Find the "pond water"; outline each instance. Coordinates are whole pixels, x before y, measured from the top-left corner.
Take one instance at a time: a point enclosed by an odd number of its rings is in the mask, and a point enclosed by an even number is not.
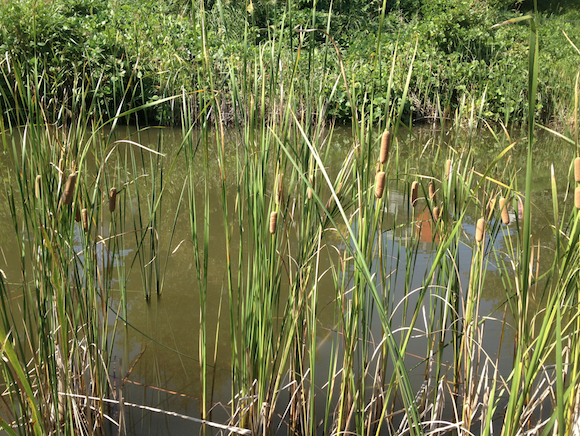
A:
[[[112,260],[104,247],[98,261],[112,263],[117,285],[120,281],[119,272],[126,274],[127,324],[117,323],[112,360],[111,375],[118,399],[121,394],[124,402],[147,406],[192,417],[200,417],[200,395],[199,342],[200,304],[187,201],[181,199],[186,169],[183,158],[174,159],[182,141],[182,130],[152,129],[137,136],[120,130],[117,137],[128,137],[154,149],[162,134],[167,176],[165,181],[156,238],[144,241],[143,259],[138,256],[139,241],[134,236],[126,237],[117,255]],[[415,208],[410,207],[407,185],[390,184],[385,203],[385,216],[376,236],[383,252],[391,257],[389,274],[398,277],[393,288],[388,291],[393,329],[407,323],[401,303],[404,299],[411,307],[432,263],[437,244],[429,209],[424,209],[424,200]],[[207,310],[208,355],[213,368],[209,372],[211,398],[214,405],[210,420],[225,423],[232,412],[228,403],[232,397],[231,341],[229,335],[227,280],[225,265],[226,252],[218,176],[209,183],[209,252]],[[482,170],[502,149],[486,131],[473,135],[443,130],[438,127],[416,127],[412,133],[401,133],[398,138],[399,160],[412,171],[429,173],[432,168],[440,171],[451,146],[458,153],[473,151],[474,168]],[[550,247],[553,243],[550,168],[553,163],[560,193],[564,193],[570,179],[570,164],[575,154],[571,147],[551,136],[541,135],[537,143],[534,163],[532,233],[543,248],[538,267],[540,271],[552,262]],[[513,329],[503,329],[504,316],[508,326],[513,321],[509,312],[505,310],[505,286],[496,262],[493,258],[487,265],[487,274],[478,313],[487,316],[483,347],[490,356],[500,354],[500,371],[507,375],[513,364]],[[321,274],[335,261],[332,252],[345,253],[345,243],[337,237],[333,249],[321,253],[318,287],[316,383],[322,391],[329,378],[329,367],[336,345],[336,286],[331,273]],[[200,425],[182,418],[126,405],[122,411],[126,433],[138,435],[185,434],[199,431]],[[474,208],[463,220],[461,244],[458,248],[457,266],[463,287],[468,285],[478,211]],[[411,339],[405,360],[415,392],[419,391],[425,377],[424,360],[429,338],[417,333]],[[1,263],[9,282],[18,280],[19,268],[16,257],[11,255],[14,237],[4,230],[0,235]],[[338,156],[329,160],[339,165],[352,139],[350,127],[335,129],[330,148]],[[521,168],[516,183],[522,187],[525,170],[525,140],[510,152],[509,165]],[[504,238],[515,233],[515,224],[503,228],[494,243],[497,252],[509,253],[510,249]],[[110,311],[112,326],[117,313],[122,313],[120,293],[115,291]],[[378,316],[373,317],[370,328],[377,347],[381,335],[381,323]],[[285,422],[285,402],[279,401],[278,420],[273,427]],[[413,261],[416,274],[405,281],[405,266]],[[349,271],[343,271],[341,279],[347,282],[345,289],[349,289],[353,279]],[[197,198],[204,199],[203,177],[199,176]],[[561,194],[559,202],[569,208],[574,199]],[[145,277],[155,266],[160,271],[153,282]],[[370,265],[371,274],[378,276],[382,273],[378,263]],[[235,189],[229,189],[228,204],[235,204]],[[2,206],[2,222],[8,222],[8,207]],[[108,238],[108,224],[103,222],[101,238]],[[419,320],[417,330],[426,329],[426,320]],[[326,396],[321,394],[319,409],[324,410]],[[234,248],[240,241],[235,232],[231,243]],[[232,132],[231,153],[235,152],[235,136]],[[149,168],[146,162],[141,171],[149,177]],[[111,424],[108,433],[117,435],[117,428]],[[111,410],[112,415],[118,419],[120,410]],[[126,230],[139,225],[134,222],[126,225]],[[511,210],[513,220],[519,211]],[[155,257],[147,258],[147,253],[156,253]],[[409,289],[416,293],[405,297]],[[444,360],[453,354],[444,352]],[[152,285],[157,279],[159,286]]]

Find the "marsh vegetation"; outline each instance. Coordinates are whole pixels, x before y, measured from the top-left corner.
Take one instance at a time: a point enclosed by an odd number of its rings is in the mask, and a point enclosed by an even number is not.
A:
[[[218,0],[165,11],[167,21],[150,30],[159,37],[170,23],[191,34],[170,54],[144,66],[168,64],[162,72],[143,71],[141,62],[165,44],[135,39],[137,58],[122,56],[100,70],[83,57],[100,51],[91,45],[79,56],[72,26],[53,34],[72,45],[61,53],[38,32],[25,45],[12,45],[1,65],[3,207],[1,213],[0,337],[3,379],[0,425],[7,434],[134,434],[147,430],[142,422],[155,423],[156,432],[183,432],[176,419],[204,432],[250,434],[504,434],[578,434],[580,424],[579,187],[578,117],[580,52],[568,36],[564,74],[551,72],[540,51],[544,15],[536,10],[526,16],[505,10],[509,21],[492,29],[475,25],[464,29],[526,34],[524,68],[517,54],[491,47],[497,59],[512,60],[523,73],[494,78],[492,68],[471,88],[440,81],[454,61],[432,70],[424,42],[400,25],[396,38],[388,31],[396,20],[411,26],[403,1],[397,6],[368,3],[375,28],[363,62],[352,62],[340,26],[350,25],[347,2],[326,5],[325,12],[293,2],[243,5],[243,20],[233,21],[239,3],[224,4]],[[100,16],[108,2],[88,2],[85,9],[58,9],[59,2],[43,2],[32,11],[33,30],[64,13],[73,22],[107,27],[107,19],[130,20],[122,16]],[[131,47],[119,30],[105,46]],[[413,128],[418,113],[436,123],[424,130]],[[80,59],[65,71],[57,65],[65,54]],[[448,55],[474,53],[485,46],[463,46]],[[135,30],[159,15],[149,16],[132,22]],[[495,100],[503,93],[521,96],[521,101]],[[235,47],[214,42],[220,38],[239,41]],[[153,121],[175,124],[175,129],[153,125]],[[185,59],[186,41],[196,53]],[[2,4],[7,11],[27,3]],[[469,9],[460,1],[455,12]],[[465,35],[453,40],[467,44]]]

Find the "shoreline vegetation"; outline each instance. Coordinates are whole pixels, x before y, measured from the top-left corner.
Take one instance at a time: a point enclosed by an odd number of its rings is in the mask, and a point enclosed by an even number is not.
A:
[[[328,2],[311,8],[305,2],[137,2],[108,0],[0,2],[3,58],[0,62],[0,130],[6,166],[1,213],[17,267],[9,278],[0,270],[1,427],[9,436],[131,433],[128,407],[143,407],[155,413],[173,412],[124,400],[123,388],[146,347],[113,376],[115,339],[133,328],[126,292],[131,274],[139,277],[144,302],[171,292],[164,277],[171,253],[179,248],[189,252],[197,327],[187,332],[198,353],[190,357],[161,342],[199,381],[196,421],[208,432],[217,403],[228,416],[220,429],[240,433],[423,435],[444,433],[492,435],[577,434],[580,427],[580,161],[578,148],[579,52],[575,22],[578,10],[539,11],[535,0],[529,14],[512,10],[527,3],[470,1]],[[539,240],[532,224],[535,143],[537,124],[558,124],[562,133],[555,133],[573,157],[565,180],[550,176],[551,209],[540,211],[550,217],[550,246]],[[452,128],[467,130],[468,140],[486,128],[493,137],[493,158],[477,162],[458,134],[447,147],[433,146],[433,156],[417,168],[401,156],[400,130],[421,118],[449,118]],[[149,125],[178,124],[184,133],[174,158],[168,159],[162,128],[156,143],[144,145],[139,136]],[[500,306],[485,314],[481,299],[492,267],[501,280]],[[333,155],[333,125],[347,120],[353,134],[339,157]],[[216,398],[215,369],[218,364],[229,372],[229,398]],[[499,323],[502,333],[491,350],[485,349],[488,323]],[[418,262],[422,232],[432,237],[429,262]],[[490,122],[527,128],[523,138],[511,138],[507,129],[492,130]],[[320,333],[328,330],[329,361],[319,364]],[[137,132],[131,138],[117,137],[116,125],[131,123]],[[514,349],[510,368],[499,367],[502,347]],[[186,244],[174,240],[177,221],[186,221]],[[169,208],[163,194],[170,188],[180,192],[176,206]],[[217,293],[211,286],[216,263],[224,275]],[[516,145],[526,151],[522,168],[513,165]],[[323,309],[333,313],[330,329],[317,318]],[[331,301],[319,301],[322,284],[333,291]],[[228,353],[227,365],[217,359],[220,346]],[[226,252],[220,259],[212,258],[216,244]],[[220,238],[210,238],[210,228],[221,226]],[[402,207],[388,200],[396,190]],[[422,346],[420,355],[410,351],[412,342]],[[476,222],[474,236],[464,229]]]
[[[199,91],[220,93],[222,119],[233,123],[239,110],[247,111],[252,101],[242,101],[243,107],[236,107],[234,76],[247,74],[266,49],[275,51],[275,64],[265,65],[269,75],[261,79],[271,82],[277,76],[284,91],[291,88],[305,105],[313,92],[325,102],[323,114],[307,114],[341,122],[351,122],[351,104],[361,108],[371,98],[375,104],[374,121],[378,122],[392,111],[387,102],[404,101],[404,123],[438,120],[468,122],[474,116],[487,122],[519,125],[527,121],[527,76],[528,30],[525,22],[493,27],[507,20],[517,20],[532,10],[532,3],[502,0],[476,1],[461,0],[333,1],[220,1],[188,2],[169,0],[136,2],[124,0],[19,0],[0,3],[0,50],[3,73],[0,84],[4,96],[10,95],[19,79],[12,73],[17,68],[24,83],[36,76],[42,86],[42,98],[51,122],[65,123],[68,115],[84,106],[98,107],[100,116],[109,117],[148,104],[140,115],[148,124],[177,125],[182,122],[181,106],[172,101],[158,103],[166,98],[185,93],[194,101],[195,116],[203,112]],[[541,45],[538,76],[538,94],[534,115],[542,123],[564,129],[572,123],[574,86],[577,72],[576,53],[568,38],[580,47],[580,8],[571,1],[546,3],[538,15]],[[1,104],[4,116],[15,116],[16,102],[9,99]],[[267,106],[264,113],[272,115],[281,108]],[[82,96],[72,96],[72,87],[82,88]],[[214,84],[208,81],[207,68],[212,70]],[[268,93],[278,94],[278,90],[269,88]],[[349,80],[338,79],[343,72]],[[409,93],[403,100],[404,87]]]

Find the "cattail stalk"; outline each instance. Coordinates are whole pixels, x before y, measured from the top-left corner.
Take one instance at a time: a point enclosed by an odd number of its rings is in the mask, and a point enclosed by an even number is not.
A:
[[[485,227],[486,223],[484,218],[481,218],[477,221],[475,238],[477,242],[482,242],[485,229]]]
[[[85,208],[83,208],[81,212],[82,218],[82,222],[83,228],[85,232],[88,230],[88,210]]]
[[[279,205],[283,202],[283,197],[284,193],[283,188],[283,174],[278,174],[277,181],[277,189],[276,200],[276,204]]]
[[[501,213],[501,217],[503,224],[507,225],[511,222],[510,221],[509,215],[507,207],[507,202],[505,198],[501,197],[499,203]]]
[[[275,211],[273,211],[272,213],[271,211],[270,217],[269,230],[270,234],[274,234],[276,229],[277,221],[277,214],[279,214]]]
[[[313,196],[314,179],[313,176],[309,176],[309,180],[310,184],[312,187],[309,186],[307,189],[307,196],[309,200],[311,200]]]
[[[433,181],[431,181],[428,186],[429,198],[431,201],[436,202],[436,192],[435,185]]]
[[[387,162],[391,144],[391,140],[392,138],[391,134],[387,129],[383,134],[382,136],[380,154],[380,163],[383,164]]]
[[[38,199],[42,198],[41,197],[42,186],[41,185],[41,175],[37,175],[35,179],[35,197]]]
[[[114,212],[116,207],[116,201],[117,193],[118,193],[116,188],[114,187],[112,187],[109,192],[109,210],[110,212]]]
[[[385,172],[381,171],[376,174],[375,180],[376,184],[375,191],[375,195],[378,199],[382,198],[385,185]]]
[[[580,183],[580,157],[576,157],[574,161],[574,173],[575,181],[578,183]]]
[[[77,177],[77,173],[74,173],[70,174],[67,180],[64,190],[62,199],[62,203],[66,205],[72,203],[73,196],[76,184]]]
[[[445,173],[447,180],[450,176],[450,175],[452,163],[451,159],[447,159],[446,162]]]
[[[417,181],[415,181],[412,183],[411,190],[411,202],[412,206],[415,206],[416,203],[418,198],[418,189],[419,185]]]
[[[575,190],[575,207],[578,209],[580,209],[580,187],[577,187]]]

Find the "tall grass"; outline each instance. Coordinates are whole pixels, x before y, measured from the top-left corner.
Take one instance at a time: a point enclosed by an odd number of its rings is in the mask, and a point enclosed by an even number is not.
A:
[[[432,159],[420,159],[421,167],[411,165],[402,131],[407,129],[405,108],[416,62],[418,40],[404,54],[405,64],[392,63],[386,72],[378,61],[372,65],[387,86],[387,99],[366,93],[342,60],[340,48],[329,33],[332,12],[324,29],[297,28],[290,45],[285,27],[273,28],[256,51],[247,42],[252,35],[245,24],[242,63],[227,63],[229,89],[223,89],[226,79],[216,73],[206,41],[208,15],[203,1],[193,2],[203,58],[195,80],[202,85],[196,94],[179,94],[183,141],[171,166],[165,163],[163,135],[154,145],[143,144],[146,131],[139,126],[131,139],[116,140],[115,127],[127,114],[115,113],[108,132],[80,77],[71,97],[80,107],[64,122],[54,123],[38,96],[43,93],[43,76],[3,65],[5,78],[13,73],[17,86],[1,101],[18,106],[2,127],[3,142],[14,167],[5,186],[20,262],[21,281],[0,279],[2,363],[8,407],[0,423],[9,434],[99,433],[114,414],[105,407],[107,400],[123,404],[123,391],[112,388],[110,362],[114,338],[122,323],[132,327],[127,305],[127,278],[134,266],[139,269],[145,299],[161,293],[164,278],[161,235],[169,233],[171,242],[180,213],[188,216],[199,316],[197,338],[198,354],[191,369],[200,375],[199,422],[211,425],[215,376],[220,336],[229,336],[231,383],[228,430],[274,433],[283,428],[293,434],[433,434],[438,433],[569,434],[578,422],[578,343],[580,331],[578,304],[578,210],[560,206],[556,177],[552,176],[554,250],[550,254],[534,237],[531,175],[534,155],[534,110],[529,110],[525,188],[518,189],[518,169],[508,163],[519,141],[492,131],[499,151],[487,163],[476,166],[474,154],[458,135],[447,152],[439,146],[442,136],[434,139]],[[225,246],[223,287],[216,296],[208,285],[215,240],[210,238],[212,201],[219,201],[224,235],[216,242]],[[325,116],[334,97],[344,91],[350,103],[352,138],[347,148],[337,150],[333,126]],[[531,14],[529,80],[527,87],[529,108],[535,106],[539,48],[536,16]],[[186,168],[176,212],[161,208],[163,197],[177,160],[184,159]],[[499,272],[505,292],[495,313],[484,313],[482,303],[492,266]],[[468,140],[477,134],[478,106],[471,101],[455,114],[457,123],[470,113]],[[324,78],[314,74],[315,36],[324,38]],[[513,368],[505,374],[499,362],[513,333]],[[499,324],[502,334],[490,351],[485,345],[489,324]],[[134,236],[135,254],[128,262],[121,262],[121,253]],[[508,225],[504,212],[515,210],[523,197],[522,215]],[[335,294],[330,302],[320,301],[322,286],[331,286]],[[539,270],[539,256],[552,257],[550,268]],[[327,97],[321,93],[329,76],[336,83]],[[332,311],[332,325],[321,324],[320,313]],[[329,360],[320,364],[320,346],[329,347]],[[211,298],[219,298],[217,313],[208,312]],[[402,90],[400,97],[390,91],[398,79]],[[117,193],[114,211],[108,200],[114,187]],[[227,126],[226,103],[235,108]],[[172,228],[163,224],[169,212],[174,219]],[[65,181],[76,176],[74,187]],[[422,243],[430,247],[425,258]]]

